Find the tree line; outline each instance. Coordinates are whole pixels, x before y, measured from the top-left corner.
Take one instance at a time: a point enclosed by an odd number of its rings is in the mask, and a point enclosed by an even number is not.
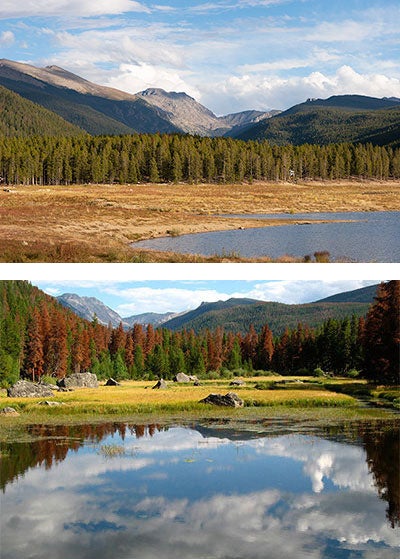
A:
[[[296,329],[288,330],[276,338],[266,323],[258,333],[252,325],[245,334],[226,332],[221,326],[212,331],[207,329],[197,334],[193,330],[176,332],[135,324],[131,330],[125,331],[121,324],[117,328],[101,325],[95,317],[91,322],[80,318],[38,289],[23,281],[2,281],[0,287],[0,384],[6,386],[23,377],[38,381],[46,377],[61,378],[73,372],[91,371],[101,379],[112,377],[118,379],[169,379],[181,371],[204,379],[273,370],[281,374],[318,374],[318,370],[337,375],[347,374],[354,368],[371,381],[392,384],[398,383],[399,347],[400,339],[398,313],[400,298],[400,281],[395,281],[381,284],[374,304],[365,318],[328,319],[315,329],[299,323]]]
[[[223,183],[259,180],[278,181],[309,179],[346,179],[352,177],[374,179],[400,178],[400,148],[347,143],[324,145],[271,145],[266,141],[244,141],[227,138],[208,138],[187,135],[137,134],[118,136],[94,136],[86,135],[67,137],[36,136],[0,138],[0,175],[6,184],[42,185],[97,184],[133,184],[137,183],[218,182]]]

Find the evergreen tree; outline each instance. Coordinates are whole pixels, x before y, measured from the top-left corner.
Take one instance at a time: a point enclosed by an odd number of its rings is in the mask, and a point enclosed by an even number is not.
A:
[[[399,384],[400,324],[399,316],[400,304],[400,280],[395,280],[380,284],[375,302],[371,308],[366,318],[363,340],[364,350],[364,376],[374,382],[388,384]]]

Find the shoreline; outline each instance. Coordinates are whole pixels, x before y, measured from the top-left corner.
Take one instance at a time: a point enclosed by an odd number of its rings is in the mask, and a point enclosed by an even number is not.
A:
[[[175,185],[169,184],[41,186],[18,186],[0,192],[0,261],[5,262],[206,262],[222,261],[220,256],[204,257],[197,255],[167,254],[132,248],[131,244],[137,241],[163,237],[247,228],[274,227],[294,224],[291,215],[301,213],[344,213],[349,212],[400,211],[400,181],[339,181],[324,182],[311,181],[306,183],[280,183]],[[250,262],[277,261],[271,258],[239,258],[232,255],[227,261]],[[283,214],[282,219],[257,219],[250,217],[257,214]],[[284,255],[278,261],[302,261],[298,259],[288,259]],[[240,214],[240,218],[220,216]]]

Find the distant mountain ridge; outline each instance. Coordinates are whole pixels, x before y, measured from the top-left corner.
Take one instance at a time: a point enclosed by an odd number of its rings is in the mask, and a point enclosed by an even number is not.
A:
[[[203,302],[197,308],[184,312],[155,313],[151,312],[123,318],[96,298],[90,297],[82,297],[75,294],[64,294],[56,298],[62,305],[72,310],[82,318],[92,321],[95,316],[100,323],[117,327],[121,322],[125,329],[132,328],[135,323],[145,326],[151,324],[155,327],[161,327],[176,331],[183,329],[192,329],[197,332],[207,328],[211,330],[222,326],[226,331],[239,332],[247,332],[251,323],[258,331],[267,322],[275,335],[281,334],[286,327],[295,328],[300,321],[312,327],[317,325],[330,317],[338,319],[353,315],[360,316],[366,313],[376,294],[377,284],[353,291],[340,293],[313,303],[293,305],[275,302],[269,302],[246,298],[231,298],[225,301]]]
[[[23,63],[2,59],[0,63],[0,84],[26,98],[56,113],[64,119],[91,134],[127,134],[136,132],[141,133],[187,133],[205,136],[221,136],[233,129],[237,129],[252,124],[262,118],[268,118],[277,112],[247,111],[223,117],[217,116],[185,93],[167,92],[158,88],[151,88],[136,94],[131,94],[112,88],[95,84],[57,66],[49,66],[45,68],[39,68]]]
[[[322,144],[348,142],[372,143],[376,145],[390,145],[397,148],[400,144],[400,102],[395,98],[385,98],[381,99],[358,95],[339,95],[324,99],[310,99],[305,102],[294,106],[268,119],[247,127],[237,133],[233,134],[234,138],[245,140],[267,140],[274,144]]]
[[[80,317],[90,321],[96,318],[101,324],[106,325],[110,324],[114,327],[118,327],[121,321],[126,328],[130,327],[128,323],[124,323],[119,314],[94,297],[79,296],[79,295],[71,293],[65,293],[57,297],[58,302],[71,310]]]
[[[66,293],[57,297],[58,302],[82,318],[91,321],[95,318],[103,325],[107,325],[111,324],[114,327],[118,327],[121,322],[125,329],[132,328],[135,323],[143,325],[151,324],[156,327],[180,314],[171,312],[167,313],[154,313],[150,312],[123,318],[118,313],[107,306],[101,301],[94,297],[88,297],[70,293]]]

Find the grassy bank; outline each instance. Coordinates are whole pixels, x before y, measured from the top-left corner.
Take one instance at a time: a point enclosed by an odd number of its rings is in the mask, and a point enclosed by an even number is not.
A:
[[[16,409],[20,416],[2,416],[0,422],[3,427],[12,423],[17,424],[53,421],[59,422],[82,421],[95,421],[105,418],[137,418],[152,417],[213,416],[250,416],[286,414],[300,416],[305,413],[319,417],[376,417],[390,412],[365,407],[358,398],[361,394],[365,399],[368,388],[365,383],[343,380],[333,380],[321,384],[310,378],[294,379],[286,378],[282,384],[282,377],[248,378],[244,386],[230,386],[230,380],[204,381],[201,386],[179,384],[170,382],[167,390],[153,390],[154,381],[125,381],[119,386],[111,387],[101,386],[96,389],[77,389],[71,392],[61,392],[50,398],[8,398],[4,392],[0,395],[0,409],[10,406]],[[244,407],[239,409],[223,408],[203,404],[198,402],[212,392],[224,394],[233,390],[244,402]],[[399,390],[394,389],[389,391],[381,389],[369,394],[369,399],[379,400],[379,395],[389,395],[388,399],[380,398],[382,404],[388,406],[400,396]],[[41,404],[43,401],[56,403],[56,405]]]
[[[287,219],[270,221],[265,219],[223,218],[222,214],[248,214],[283,213],[290,214],[304,212],[389,211],[400,209],[398,194],[399,181],[362,181],[314,182],[298,183],[211,184],[84,185],[44,187],[34,186],[20,186],[0,191],[0,261],[7,262],[188,262],[253,261],[236,254],[218,254],[208,257],[138,250],[129,247],[132,242],[156,237],[253,227],[277,226],[287,224]],[[293,258],[283,255],[278,261],[293,261]],[[255,260],[270,262],[269,257]]]

